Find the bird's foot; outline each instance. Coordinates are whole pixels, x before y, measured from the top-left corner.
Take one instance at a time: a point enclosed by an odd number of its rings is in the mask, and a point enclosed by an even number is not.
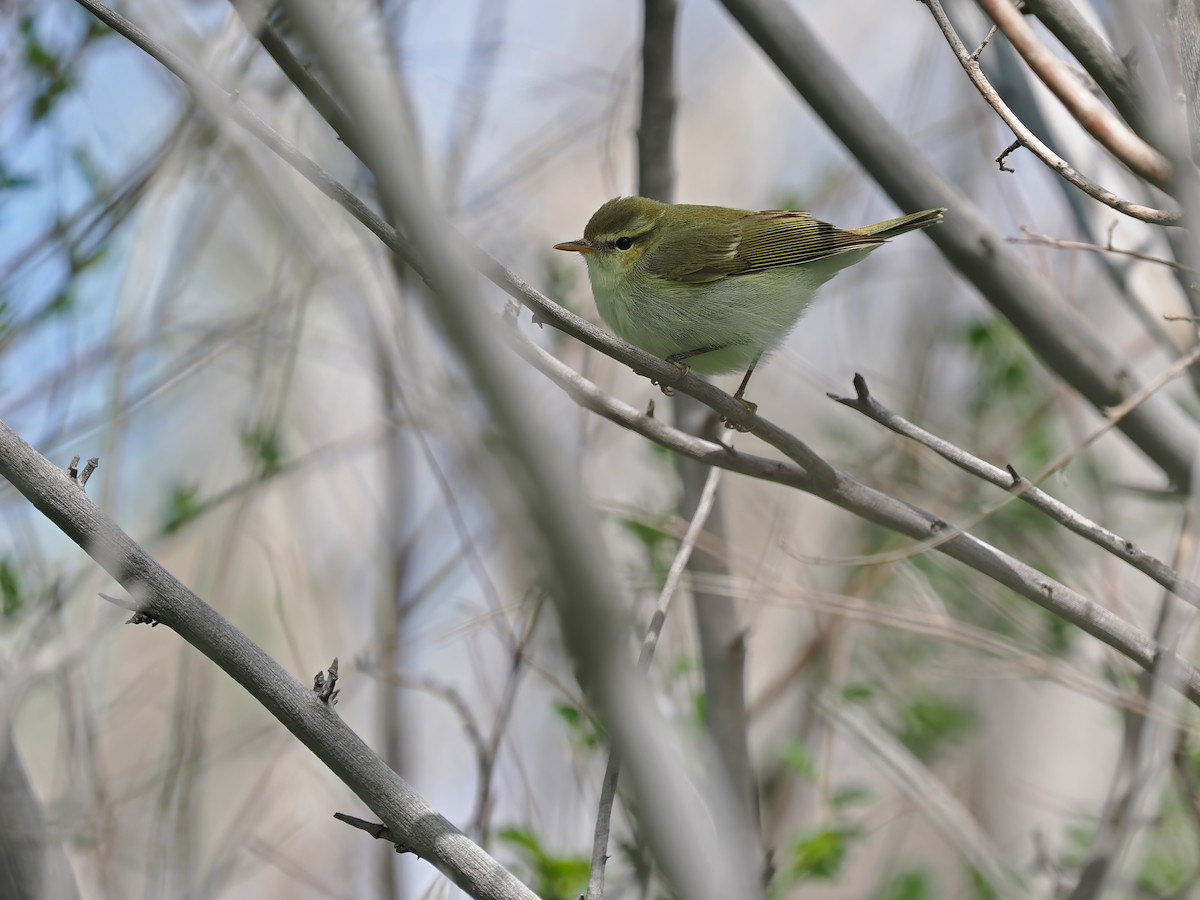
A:
[[[674,387],[662,383],[655,379],[651,379],[651,384],[659,387],[663,394],[667,396],[674,396],[676,392]],[[690,370],[690,367],[684,363],[673,359],[668,359],[679,371],[681,377],[686,376]]]
[[[726,428],[742,433],[750,432],[751,426],[730,421],[730,420],[722,416],[722,422]],[[750,415],[756,415],[758,407],[757,404],[747,400],[743,397],[735,395],[735,399],[743,406]]]

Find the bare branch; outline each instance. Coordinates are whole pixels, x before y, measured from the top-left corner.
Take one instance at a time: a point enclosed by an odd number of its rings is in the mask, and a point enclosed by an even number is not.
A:
[[[1036,484],[1062,467],[1060,462],[1052,463],[1045,471],[1030,479],[1020,476],[1012,466],[1002,469],[976,457],[948,441],[922,429],[883,406],[869,391],[862,375],[855,375],[857,397],[853,398],[831,397],[895,432],[920,443],[968,473],[1006,491],[1044,513],[1055,521],[1145,574],[1163,587],[1195,606],[1200,607],[1200,586],[1184,577],[1164,562],[1139,549],[1133,542],[1112,532],[1037,488]],[[1182,370],[1200,358],[1200,350],[1195,350],[1180,361]]]
[[[473,897],[500,900],[536,900],[533,893],[435,810],[381,760],[337,714],[332,707],[295,679],[263,650],[174,577],[108,518],[66,473],[41,456],[5,424],[0,421],[0,473],[58,528],[93,558],[134,597],[140,613],[168,626],[227,673],[290,731],[403,840],[406,846],[431,862]]]
[[[1190,267],[1174,260],[1151,256],[1134,251],[1114,247],[1111,243],[1104,245],[1054,238],[1048,235],[1037,233],[1022,227],[1025,237],[1011,237],[1007,239],[1009,243],[1043,245],[1061,249],[1106,253],[1124,256],[1142,261],[1164,266],[1178,271],[1191,273],[1195,271]]]
[[[932,207],[948,207],[947,226],[925,231],[962,275],[1018,329],[1047,366],[1099,408],[1112,407],[1137,388],[1128,378],[1132,366],[1113,350],[1091,322],[1079,314],[1015,253],[1004,246],[1004,239],[972,201],[951,187],[926,160],[928,155],[904,136],[855,85],[852,77],[799,16],[794,5],[766,0],[721,0],[817,114],[901,209],[911,211]],[[1181,488],[1191,484],[1195,446],[1200,442],[1200,426],[1167,397],[1144,404],[1121,424],[1122,430]]]
[[[1012,131],[1019,142],[1046,165],[1070,183],[1095,199],[1133,218],[1159,225],[1180,225],[1182,220],[1178,212],[1153,208],[1127,200],[1090,181],[1056,154],[1025,126],[1011,110],[988,80],[977,60],[972,58],[938,0],[921,0],[929,9],[963,69],[976,89]]]
[[[1010,0],[978,0],[979,4],[991,18],[1038,77],[1058,98],[1077,121],[1110,152],[1136,173],[1158,185],[1166,184],[1172,177],[1172,167],[1167,159],[1124,124],[1091,94],[1067,68],[1038,38],[1024,16]]]
[[[937,516],[860,483],[835,470],[832,484],[825,477],[814,478],[802,468],[787,462],[763,458],[701,440],[644,415],[606,393],[524,337],[515,344],[519,353],[563,388],[576,402],[674,451],[746,475],[785,485],[810,493],[867,520],[922,541],[931,539],[932,548],[965,564],[1088,632],[1146,669],[1166,660],[1179,674],[1179,686],[1194,703],[1200,703],[1200,671],[1155,643],[1149,636],[1110,611],[1016,559],[952,526]]]
[[[669,203],[673,198],[675,177],[673,153],[674,124],[676,105],[674,75],[675,39],[677,0],[643,0],[642,83],[641,103],[638,130],[638,191],[640,195]]]
[[[653,658],[670,606],[690,557],[716,499],[721,468],[710,467],[699,502],[674,558],[654,609],[638,660],[639,667],[647,671]],[[604,875],[607,861],[610,826],[620,772],[620,761],[615,751],[610,749],[602,786],[594,832],[593,847],[586,896],[587,900],[602,900],[604,887]]]
[[[1024,0],[1024,9],[1038,18],[1075,58],[1094,80],[1099,88],[1114,104],[1125,120],[1137,127],[1139,119],[1137,108],[1138,101],[1131,86],[1130,72],[1125,62],[1088,23],[1070,0]]]

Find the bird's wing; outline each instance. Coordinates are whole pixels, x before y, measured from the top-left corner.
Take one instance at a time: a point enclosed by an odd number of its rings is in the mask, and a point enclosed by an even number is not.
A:
[[[749,214],[740,220],[741,239],[735,255],[744,268],[729,275],[783,266],[789,266],[807,263],[860,247],[882,243],[881,237],[841,229],[813,217],[804,212],[771,210]]]
[[[649,272],[669,280],[696,283],[710,282],[726,277],[777,267],[804,264],[858,247],[883,243],[883,238],[842,230],[800,211],[769,210],[760,212],[740,212],[729,209],[730,217],[717,228],[710,218],[694,227],[676,225],[662,241],[646,254],[643,264]]]
[[[740,224],[743,212],[709,207],[709,215],[693,222],[673,222],[663,238],[647,251],[640,264],[649,273],[670,281],[697,283],[715,281],[745,267],[736,257],[742,232]]]

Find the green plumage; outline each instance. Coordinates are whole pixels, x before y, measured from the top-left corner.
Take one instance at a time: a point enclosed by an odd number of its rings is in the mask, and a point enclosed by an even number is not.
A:
[[[585,239],[600,247],[611,247],[619,237],[628,237],[638,244],[645,272],[679,282],[698,283],[779,267],[805,264],[854,249],[877,245],[893,237],[940,222],[944,209],[930,209],[856,229],[841,229],[801,211],[769,210],[758,212],[721,207],[684,204],[668,205],[636,196],[611,200],[595,213],[585,229]]]
[[[779,345],[806,309],[818,288],[841,270],[860,261],[888,239],[941,222],[944,209],[931,209],[854,229],[841,229],[803,212],[778,210],[754,211],[711,206],[665,204],[639,196],[612,199],[599,208],[588,223],[582,239],[555,245],[559,249],[583,254],[601,317],[618,335],[649,352],[709,375],[752,369],[760,357]]]

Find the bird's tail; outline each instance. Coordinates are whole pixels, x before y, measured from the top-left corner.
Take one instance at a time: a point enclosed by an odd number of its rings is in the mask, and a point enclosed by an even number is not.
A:
[[[911,231],[927,227],[942,222],[945,208],[926,210],[854,229],[855,233],[883,240],[889,239]]]

